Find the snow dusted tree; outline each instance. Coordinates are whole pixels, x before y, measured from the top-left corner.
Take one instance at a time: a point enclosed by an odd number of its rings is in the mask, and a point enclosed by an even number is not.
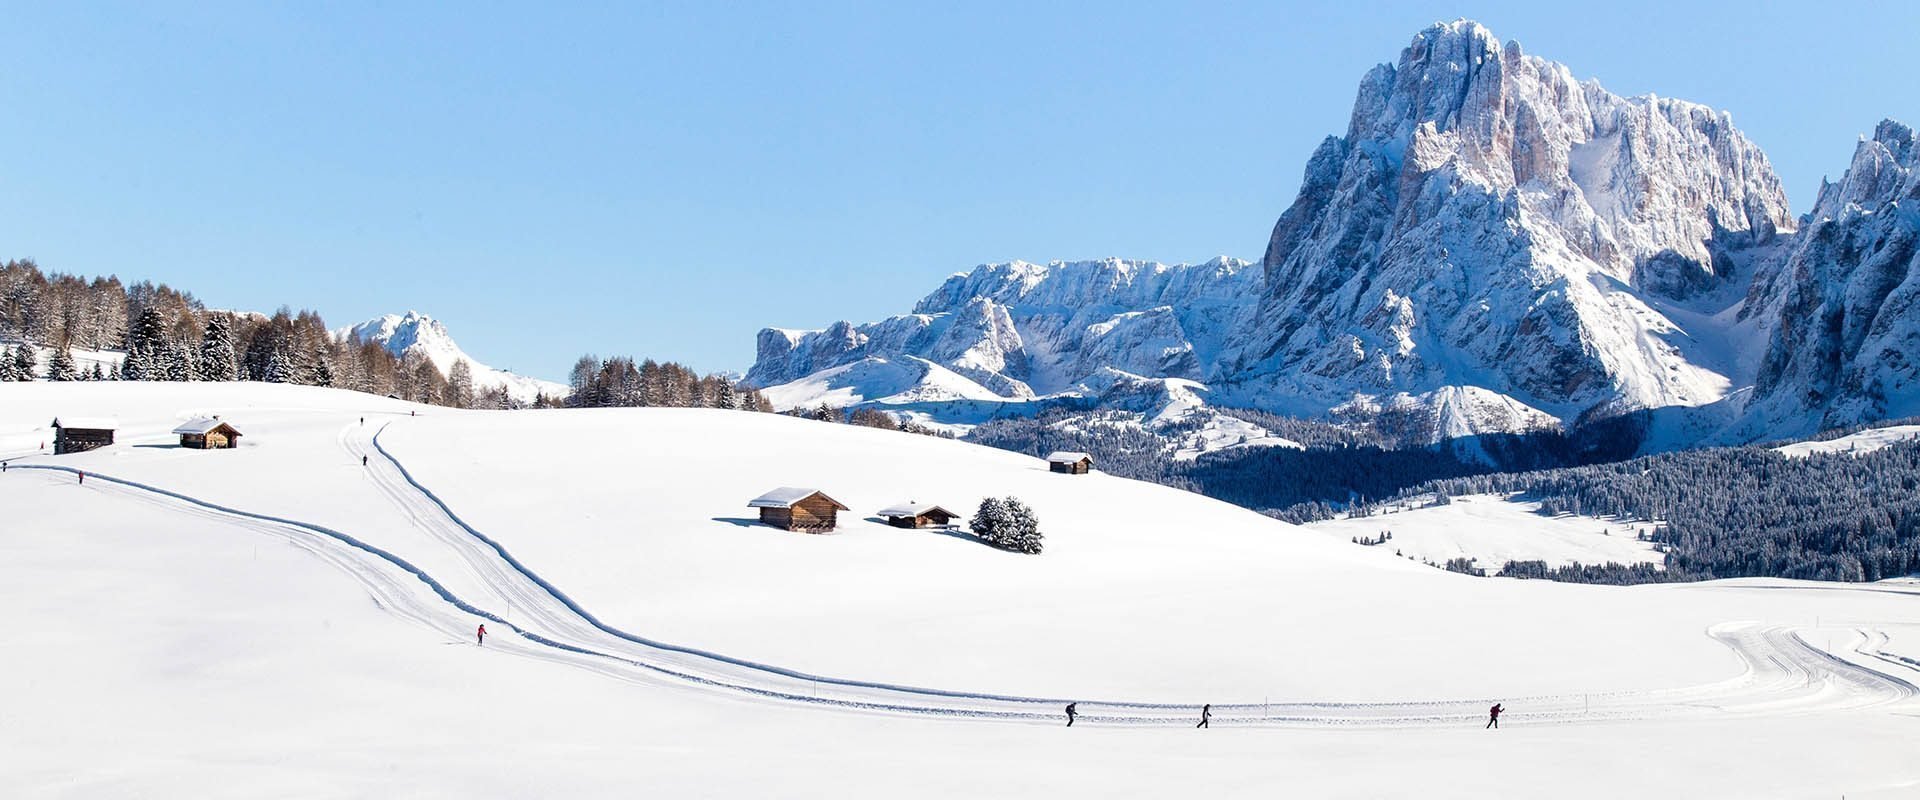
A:
[[[121,364],[120,377],[124,380],[148,380],[148,353],[138,349],[129,349]]]
[[[80,376],[69,348],[63,346],[54,349],[48,360],[47,373],[46,377],[50,381],[58,381],[62,382],[79,380]]]
[[[184,382],[197,379],[196,360],[188,345],[169,341],[159,352],[160,358],[157,369],[149,371],[157,372],[156,378],[168,381]]]
[[[103,381],[108,380],[107,374],[100,362],[95,361],[92,365],[87,375],[87,380],[94,381]]]
[[[294,383],[295,373],[294,365],[284,352],[276,350],[269,355],[263,381],[274,383]]]
[[[1017,498],[989,498],[983,500],[970,524],[975,535],[992,546],[1020,553],[1037,554],[1042,551],[1042,535],[1038,528],[1037,518],[1029,507]]]
[[[449,370],[446,401],[448,405],[458,408],[471,408],[475,406],[475,394],[471,367],[466,359],[458,359]]]
[[[0,382],[16,382],[30,379],[19,372],[15,359],[15,349],[0,347]]]
[[[10,353],[6,353],[6,359],[0,362],[0,380],[33,380],[33,369],[35,365],[33,361],[33,348],[28,345],[15,345]]]
[[[234,336],[230,319],[224,314],[214,314],[209,316],[203,335],[198,357],[197,369],[199,379],[207,381],[233,381],[238,379],[238,362]]]
[[[740,407],[739,398],[733,384],[730,380],[722,379],[715,388],[715,394],[713,404],[715,408],[730,409],[736,409]]]
[[[328,349],[322,346],[318,346],[313,349],[305,367],[301,382],[307,385],[329,387],[334,384],[334,371],[331,354]]]

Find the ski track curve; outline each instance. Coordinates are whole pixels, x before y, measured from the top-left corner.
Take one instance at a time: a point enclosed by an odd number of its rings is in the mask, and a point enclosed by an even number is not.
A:
[[[465,641],[477,619],[497,624],[521,638],[495,637],[487,649],[581,668],[628,683],[704,690],[765,701],[853,711],[1058,724],[1066,699],[949,690],[817,675],[651,639],[607,625],[511,555],[505,547],[463,521],[446,502],[422,484],[378,440],[384,424],[366,439],[370,452],[355,441],[356,425],[343,429],[338,442],[351,454],[368,456],[369,478],[412,524],[461,558],[461,594],[400,555],[336,530],[306,522],[236,509],[151,485],[89,471],[89,490],[113,493],[283,539],[355,578],[386,612]],[[1556,724],[1730,714],[1775,714],[1874,707],[1914,699],[1920,688],[1894,674],[1816,649],[1789,627],[1737,622],[1712,626],[1706,634],[1733,650],[1745,666],[1740,674],[1720,682],[1667,689],[1518,697],[1504,700],[1511,722]],[[1485,699],[1423,701],[1214,703],[1214,723],[1225,726],[1369,726],[1404,727],[1469,724],[1484,718]],[[1137,725],[1191,725],[1198,716],[1195,704],[1078,700],[1086,723]],[[1855,628],[1848,644],[1851,654],[1898,672],[1917,669],[1878,650],[1887,637],[1873,628]],[[11,469],[79,473],[74,467],[15,463]],[[467,596],[505,604],[504,614],[465,600]]]

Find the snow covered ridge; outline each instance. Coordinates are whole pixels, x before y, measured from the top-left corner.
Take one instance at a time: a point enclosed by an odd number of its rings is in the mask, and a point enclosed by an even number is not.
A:
[[[1824,189],[1814,214],[1796,221],[1766,155],[1734,127],[1729,113],[1659,96],[1621,97],[1464,19],[1422,30],[1396,60],[1363,76],[1345,135],[1329,137],[1310,158],[1298,197],[1278,219],[1259,264],[1225,258],[1191,266],[1121,260],[988,264],[951,277],[907,314],[867,325],[840,322],[818,331],[764,329],[747,382],[801,405],[826,370],[914,358],[945,368],[923,392],[975,400],[982,391],[1011,402],[1061,395],[1106,368],[1145,378],[1198,381],[1217,405],[1364,423],[1367,413],[1414,412],[1432,423],[1426,439],[1541,430],[1641,411],[1661,411],[1652,435],[1661,447],[1770,438],[1920,410],[1920,313],[1911,313],[1919,210],[1912,129],[1889,121],[1861,144],[1846,178]],[[869,404],[911,391],[894,384],[883,392],[848,391]]]
[[[468,356],[452,338],[442,323],[429,316],[410,310],[403,315],[391,314],[332,331],[338,340],[356,339],[378,343],[395,355],[403,358],[413,352],[425,357],[445,376],[457,362],[466,361],[472,371],[475,387],[481,390],[504,386],[517,401],[530,402],[537,396],[563,397],[570,392],[565,384],[542,380],[487,366]]]

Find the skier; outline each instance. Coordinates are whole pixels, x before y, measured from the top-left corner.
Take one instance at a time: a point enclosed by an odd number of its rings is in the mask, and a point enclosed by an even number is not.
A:
[[[1067,727],[1072,727],[1077,715],[1077,703],[1069,703],[1065,709],[1067,720]]]
[[[359,419],[359,423],[362,427],[363,426],[365,421],[364,417],[360,417]]]
[[[85,472],[81,471],[77,471],[78,482],[80,485],[84,485]]]
[[[484,639],[487,634],[486,626],[483,623],[478,626],[477,633],[477,646],[484,646]]]
[[[362,459],[363,467],[368,465],[368,456],[363,454],[363,461]]]
[[[1486,727],[1490,729],[1497,729],[1498,725],[1498,717],[1504,710],[1501,704],[1497,703],[1490,708],[1489,715],[1489,721]]]
[[[1210,704],[1204,704],[1199,723],[1196,726],[1196,728],[1210,728],[1210,724],[1211,708]]]

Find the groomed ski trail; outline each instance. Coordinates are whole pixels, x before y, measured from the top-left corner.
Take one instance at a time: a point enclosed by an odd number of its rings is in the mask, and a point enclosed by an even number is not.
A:
[[[482,619],[516,635],[493,637],[486,649],[579,667],[632,683],[698,689],[751,699],[857,711],[1059,724],[1067,698],[1026,697],[917,687],[814,675],[644,638],[604,624],[516,560],[500,545],[463,522],[372,436],[360,445],[350,425],[339,441],[351,453],[368,456],[369,476],[412,523],[458,555],[465,565],[452,588],[401,557],[341,532],[308,523],[230,508],[157,487],[91,472],[87,490],[128,497],[287,540],[351,575],[388,611],[462,641]],[[1707,632],[1734,651],[1746,666],[1740,675],[1715,683],[1663,690],[1505,698],[1511,723],[1549,724],[1716,715],[1765,715],[1871,707],[1910,700],[1920,693],[1908,680],[1812,647],[1788,627],[1729,622]],[[1224,726],[1433,726],[1469,724],[1483,719],[1488,699],[1350,703],[1334,702],[1214,703],[1214,724]],[[1084,723],[1132,725],[1191,725],[1199,713],[1196,704],[1079,700]],[[1849,656],[1897,671],[1908,666],[1877,652],[1878,631],[1860,629],[1848,644]],[[470,603],[462,597],[493,598],[508,604],[509,612]],[[32,463],[13,468],[75,473],[73,468]]]

